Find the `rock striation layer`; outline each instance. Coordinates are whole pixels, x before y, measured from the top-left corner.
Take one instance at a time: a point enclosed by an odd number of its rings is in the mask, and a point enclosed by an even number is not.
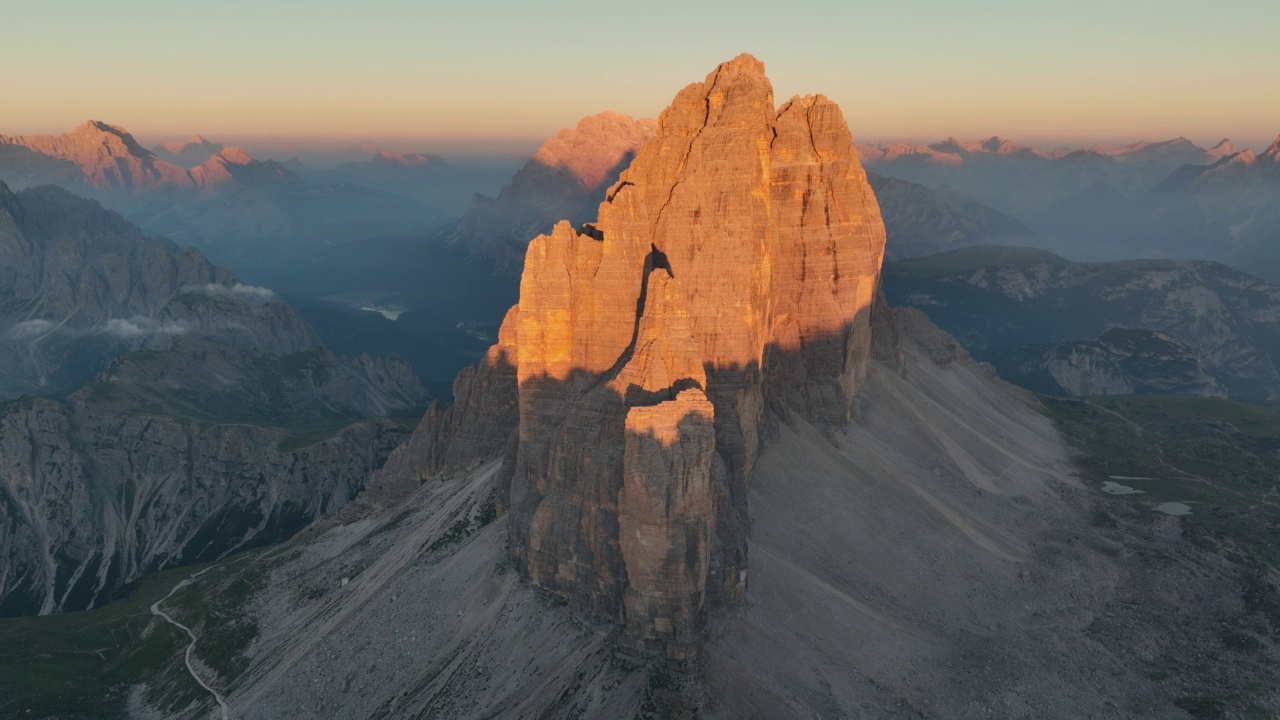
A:
[[[469,450],[481,433],[506,438],[505,482],[498,501],[508,516],[511,552],[522,573],[537,586],[626,625],[642,642],[679,659],[695,654],[708,609],[740,601],[746,586],[746,478],[760,450],[768,409],[784,417],[793,411],[824,427],[847,422],[870,361],[870,316],[886,239],[880,213],[839,108],[822,96],[797,97],[777,109],[762,62],[743,54],[680,92],[658,121],[657,133],[608,192],[595,224],[578,229],[566,220],[528,245],[518,303],[504,321],[500,342],[483,365],[458,379],[457,403],[425,427],[424,474],[462,472],[483,458]],[[478,412],[514,405],[516,413]]]

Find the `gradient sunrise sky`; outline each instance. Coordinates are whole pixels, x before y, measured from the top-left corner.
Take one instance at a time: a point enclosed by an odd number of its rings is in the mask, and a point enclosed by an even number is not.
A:
[[[1267,143],[1280,132],[1280,45],[1278,0],[1025,2],[901,0],[870,3],[800,0],[691,2],[687,0],[500,2],[267,0],[157,1],[6,0],[0,16],[0,134],[63,132],[90,118],[113,122],[148,140],[202,133],[216,139],[267,137],[381,139],[537,139],[603,108],[652,117],[687,83],[700,79],[718,63],[747,50],[766,62],[778,101],[797,93],[822,92],[841,104],[858,139],[985,137],[995,134],[1037,144],[1188,137],[1206,143],[1228,135],[1242,145]]]

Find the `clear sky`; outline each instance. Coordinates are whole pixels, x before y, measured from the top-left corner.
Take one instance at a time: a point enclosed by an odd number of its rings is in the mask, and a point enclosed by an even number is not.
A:
[[[1187,137],[1206,143],[1228,135],[1242,144],[1265,143],[1280,133],[1280,0],[1007,2],[988,0],[881,0],[875,3],[780,0],[610,2],[606,0],[495,1],[167,0],[0,0],[0,134],[61,132],[92,118],[119,124],[147,140],[202,133],[214,139],[269,137],[380,139],[535,139],[603,109],[654,117],[684,84],[703,78],[716,64],[746,50],[765,61],[779,101],[795,93],[821,92],[840,102],[858,139],[984,137],[996,134],[1038,144]]]

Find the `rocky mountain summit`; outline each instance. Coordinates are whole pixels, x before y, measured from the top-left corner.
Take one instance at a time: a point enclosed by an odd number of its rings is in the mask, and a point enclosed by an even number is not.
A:
[[[776,109],[762,63],[746,54],[720,66],[703,81],[683,89],[658,121],[655,139],[642,147],[599,206],[599,219],[579,230],[567,221],[529,243],[518,305],[509,312],[489,361],[458,380],[457,403],[426,428],[435,438],[426,474],[458,472],[512,440],[500,507],[508,516],[512,556],[532,583],[617,621],[673,658],[694,655],[710,609],[740,602],[746,586],[745,481],[762,447],[767,415],[795,413],[821,425],[846,423],[870,358],[871,308],[884,248],[884,227],[839,108],[822,96],[797,97]]]
[[[80,169],[83,181],[87,186],[100,191],[132,192],[167,187],[192,188],[191,179],[183,167],[158,159],[154,153],[144,148],[123,128],[98,121],[90,120],[69,133],[56,136],[0,136],[0,145],[20,147],[45,156],[70,162]]]
[[[976,247],[886,265],[884,289],[892,303],[918,307],[959,340],[977,359],[993,363],[1003,376],[1042,392],[1058,394],[1103,394],[1145,392],[1223,396],[1265,404],[1280,402],[1280,289],[1248,274],[1215,263],[1168,260],[1136,260],[1105,263],[1073,263],[1045,251],[1026,248]]]
[[[575,128],[562,130],[544,143],[495,198],[476,196],[471,206],[446,237],[449,242],[461,244],[474,254],[496,258],[517,271],[526,246],[533,237],[549,231],[562,218],[577,227],[594,220],[604,192],[614,184],[640,148],[654,136],[655,124],[651,119],[636,119],[609,111],[582,118]]]

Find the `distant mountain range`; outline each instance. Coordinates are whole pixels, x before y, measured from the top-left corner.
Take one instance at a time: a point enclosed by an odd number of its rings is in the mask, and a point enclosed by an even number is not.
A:
[[[199,138],[146,150],[123,128],[91,120],[71,132],[55,136],[0,136],[0,179],[16,189],[52,183],[97,200],[126,216],[149,234],[162,234],[205,250],[211,257],[260,282],[287,273],[317,247],[395,234],[423,234],[449,219],[443,214],[413,197],[341,181],[309,182],[279,162],[254,160],[242,148],[228,147]]]
[[[1227,139],[1210,148],[1199,147],[1184,138],[1162,142],[1050,152],[1029,148],[995,137],[980,143],[952,139],[930,145],[884,144],[859,146],[860,155],[870,170],[883,175],[919,183],[939,191],[958,190],[1025,223],[1032,233],[1027,243],[1079,261],[1100,261],[1141,257],[1216,260],[1280,283],[1280,138],[1262,153],[1238,149]]]
[[[1020,245],[1034,244],[1036,235],[1019,220],[990,207],[970,196],[946,186],[933,189],[920,184],[867,172],[868,178],[880,207],[887,234],[886,259],[894,260],[923,256],[951,249],[983,244]]]
[[[410,197],[451,217],[457,217],[463,213],[475,194],[472,188],[493,185],[501,181],[494,177],[491,171],[460,167],[435,154],[377,151],[369,160],[345,163],[327,170],[299,170],[299,174],[314,182],[333,183],[347,183]]]
[[[1201,148],[1185,138],[1159,142],[1141,142],[1125,146],[1095,146],[1090,148],[1047,151],[1026,146],[996,136],[982,141],[964,141],[953,137],[934,144],[881,143],[857,145],[863,164],[879,173],[936,187],[945,184],[970,194],[1003,211],[1022,216],[1030,215],[1058,199],[1071,196],[1101,182],[1124,192],[1140,192],[1148,190],[1182,165],[1211,163],[1235,151],[1231,142],[1225,139],[1212,149]]]
[[[886,264],[883,275],[884,291],[893,304],[915,306],[958,339],[976,359],[991,363],[1003,377],[1041,392],[1062,395],[1150,393],[1203,395],[1270,404],[1280,403],[1280,288],[1218,263],[1169,260],[1134,260],[1103,263],[1074,263],[1042,250],[988,246],[967,248],[928,257]]]

